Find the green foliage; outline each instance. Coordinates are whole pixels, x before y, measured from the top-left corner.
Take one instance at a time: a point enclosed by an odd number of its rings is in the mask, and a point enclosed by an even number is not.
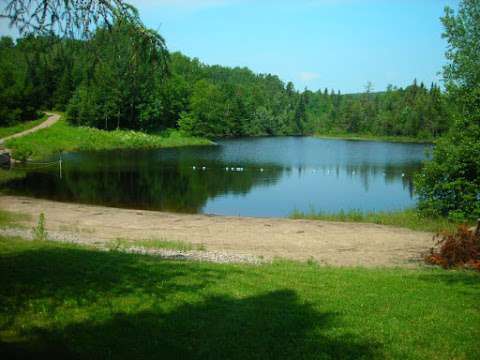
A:
[[[127,22],[116,22],[112,28],[104,28],[97,30],[93,38],[86,44],[88,48],[82,53],[86,60],[82,65],[84,73],[81,83],[77,88],[67,110],[71,121],[75,124],[91,126],[107,130],[123,128],[147,130],[160,127],[161,115],[163,107],[159,94],[159,90],[166,74],[166,59],[168,55],[165,49],[145,40],[143,36],[134,25]]]
[[[13,150],[13,157],[19,160],[30,158],[38,159],[57,154],[62,151],[125,149],[149,149],[165,147],[169,147],[193,145],[207,145],[212,143],[207,140],[199,138],[185,136],[177,131],[170,132],[167,136],[151,135],[139,132],[122,130],[106,131],[85,127],[77,127],[69,125],[65,120],[60,120],[59,122],[50,127],[20,138],[13,139],[6,142],[6,145]]]
[[[243,359],[256,358],[295,359],[349,358],[380,359],[457,359],[478,358],[480,274],[462,271],[448,272],[441,269],[393,269],[331,268],[308,264],[281,262],[261,266],[243,265],[227,265],[182,261],[162,261],[155,257],[96,251],[88,248],[48,242],[30,242],[9,238],[0,238],[0,297],[3,301],[0,313],[0,347],[5,358],[29,358],[43,356],[84,359],[101,358],[130,359],[176,358]]]
[[[37,58],[27,60],[19,47],[14,44],[11,38],[1,36],[0,41],[0,126],[11,126],[22,120],[32,120],[37,117],[38,101],[35,95],[35,89],[38,84],[36,74],[37,70],[35,61]]]
[[[406,89],[390,87],[385,92],[373,93],[371,83],[364,94],[344,95],[326,90],[315,92],[307,90],[301,93],[295,91],[292,83],[286,85],[277,78],[272,76],[256,75],[245,69],[203,65],[195,59],[191,60],[176,52],[171,57],[171,67],[175,77],[166,81],[171,83],[178,82],[184,90],[184,110],[177,109],[177,115],[180,119],[179,125],[182,130],[196,135],[211,137],[280,135],[331,134],[341,133],[362,134],[373,137],[392,136],[427,141],[431,141],[448,130],[453,110],[438,86],[433,83],[429,90],[422,84],[418,85],[416,81]],[[185,86],[189,81],[192,85],[186,91]]]
[[[190,59],[178,53],[174,53],[171,57],[171,67],[173,75],[167,82],[178,82],[184,89],[183,109],[178,109],[179,124],[180,130],[200,136],[215,137],[256,136],[271,135],[285,135],[294,133],[294,114],[293,110],[297,105],[297,94],[292,90],[291,96],[282,81],[275,76],[270,75],[256,74],[245,68],[230,68],[218,66],[209,66],[202,64],[196,59]]]
[[[372,85],[368,84],[363,94],[342,95],[328,90],[313,92],[306,89],[302,92],[296,91],[292,83],[285,84],[276,76],[268,74],[255,74],[249,69],[207,65],[178,53],[168,54],[159,35],[159,43],[146,41],[136,25],[125,21],[118,21],[109,28],[99,28],[89,40],[79,41],[61,39],[53,36],[20,38],[16,43],[5,37],[0,50],[4,54],[0,71],[0,97],[4,96],[4,101],[0,102],[0,119],[9,122],[29,119],[40,108],[67,109],[69,119],[73,124],[104,129],[162,130],[168,128],[178,128],[188,134],[210,138],[248,136],[325,134],[347,133],[374,136],[400,136],[425,140],[431,140],[444,133],[450,126],[452,114],[456,111],[435,83],[429,89],[416,82],[404,89],[390,86],[385,92],[375,93]]]
[[[448,7],[442,20],[445,27],[444,36],[450,45],[446,55],[450,63],[444,67],[444,76],[449,96],[458,109],[453,126],[448,135],[440,141],[435,148],[432,161],[426,164],[424,171],[417,177],[416,184],[420,200],[420,208],[427,213],[448,216],[453,219],[475,219],[480,217],[480,68],[480,50],[478,46],[480,42],[480,0],[465,0],[460,3],[457,15]]]
[[[175,241],[160,239],[138,240],[118,239],[112,243],[113,247],[117,249],[126,249],[134,247],[139,247],[152,250],[162,250],[160,249],[183,251],[181,252],[194,251],[205,251],[206,249],[205,245],[201,244],[194,244],[182,241]]]
[[[439,87],[434,84],[428,89],[422,84],[418,85],[416,81],[405,89],[389,86],[385,92],[373,93],[371,84],[368,85],[365,93],[361,94],[343,95],[319,91],[311,94],[307,108],[310,125],[316,133],[325,135],[332,134],[359,134],[363,136],[378,137],[388,136],[395,137],[404,137],[426,141],[432,140],[449,129],[452,110],[447,98],[442,94]]]
[[[307,213],[295,211],[291,214],[290,218],[297,219],[304,219],[330,221],[349,222],[371,223],[407,228],[414,230],[432,232],[437,233],[446,230],[454,230],[459,223],[440,217],[433,217],[427,216],[414,209],[408,209],[403,211],[383,212],[365,212],[358,210],[346,211],[341,211],[337,213],[327,213],[317,212],[313,210]]]
[[[33,240],[40,241],[46,241],[48,238],[48,233],[45,226],[45,217],[44,213],[40,213],[37,225],[32,229],[32,232]]]
[[[38,125],[44,121],[46,120],[46,116],[44,116],[39,119],[30,121],[29,121],[17,123],[14,125],[9,126],[5,127],[0,127],[0,139],[32,128]]]
[[[433,160],[426,163],[424,169],[416,178],[416,191],[419,197],[419,208],[428,215],[435,216],[447,216],[453,220],[473,219],[480,218],[480,126],[471,124],[465,130],[455,126],[449,135],[438,141],[433,153]]]
[[[88,37],[93,29],[104,24],[111,24],[112,20],[117,20],[129,21],[135,25],[143,28],[136,8],[130,5],[123,0],[95,0],[86,2],[82,0],[66,0],[62,1],[48,0],[5,0],[5,3],[0,12],[1,17],[8,20],[10,25],[16,27],[20,33],[37,33],[41,34],[50,33],[58,33],[64,36],[73,38],[77,36],[82,37]]]

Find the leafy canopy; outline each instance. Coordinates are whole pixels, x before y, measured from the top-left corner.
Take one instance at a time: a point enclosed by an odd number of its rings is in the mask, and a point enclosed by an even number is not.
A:
[[[417,189],[420,199],[420,209],[430,213],[463,219],[480,217],[480,45],[480,0],[465,0],[461,2],[457,13],[447,7],[445,11],[445,15],[442,19],[445,29],[443,36],[447,39],[449,45],[446,55],[449,62],[445,67],[443,73],[449,96],[456,105],[457,109],[454,125],[447,136],[438,143],[434,151],[433,160],[427,164],[423,172],[417,179]]]

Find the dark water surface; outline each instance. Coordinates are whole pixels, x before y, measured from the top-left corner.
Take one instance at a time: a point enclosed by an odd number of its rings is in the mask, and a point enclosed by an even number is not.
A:
[[[150,151],[124,151],[65,153],[61,180],[58,167],[29,170],[25,179],[12,181],[7,185],[9,193],[63,201],[104,205],[127,208],[160,210],[177,212],[253,216],[287,216],[295,210],[334,212],[355,209],[373,211],[402,209],[415,205],[412,182],[413,176],[420,168],[426,156],[427,145],[378,142],[331,140],[303,137],[264,138],[223,140],[216,146],[178,148]]]

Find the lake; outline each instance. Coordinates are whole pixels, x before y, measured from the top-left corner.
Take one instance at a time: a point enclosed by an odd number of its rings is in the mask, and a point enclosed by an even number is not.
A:
[[[416,202],[413,190],[413,176],[421,167],[430,145],[324,139],[309,137],[275,137],[222,140],[216,146],[192,147],[143,151],[120,151],[68,153],[63,155],[62,179],[57,166],[43,167],[30,165],[26,178],[10,182],[7,186],[7,193],[63,201],[112,206],[116,207],[206,214],[277,217],[289,216],[294,210],[332,212],[355,209],[369,211],[399,210],[414,206]]]

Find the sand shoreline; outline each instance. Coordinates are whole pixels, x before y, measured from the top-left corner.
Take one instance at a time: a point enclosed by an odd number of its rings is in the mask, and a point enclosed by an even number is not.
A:
[[[432,245],[432,234],[383,225],[275,218],[258,218],[180,214],[150,211],[122,209],[70,203],[64,203],[18,196],[0,196],[0,209],[28,214],[32,219],[23,221],[23,225],[34,226],[40,213],[45,213],[47,230],[60,233],[81,235],[82,243],[108,242],[119,238],[133,240],[156,239],[185,242],[204,245],[208,251],[226,253],[235,256],[252,256],[267,259],[281,258],[304,261],[312,259],[321,264],[336,266],[364,266],[368,267],[389,266],[412,266],[421,259],[421,254],[426,252]]]

